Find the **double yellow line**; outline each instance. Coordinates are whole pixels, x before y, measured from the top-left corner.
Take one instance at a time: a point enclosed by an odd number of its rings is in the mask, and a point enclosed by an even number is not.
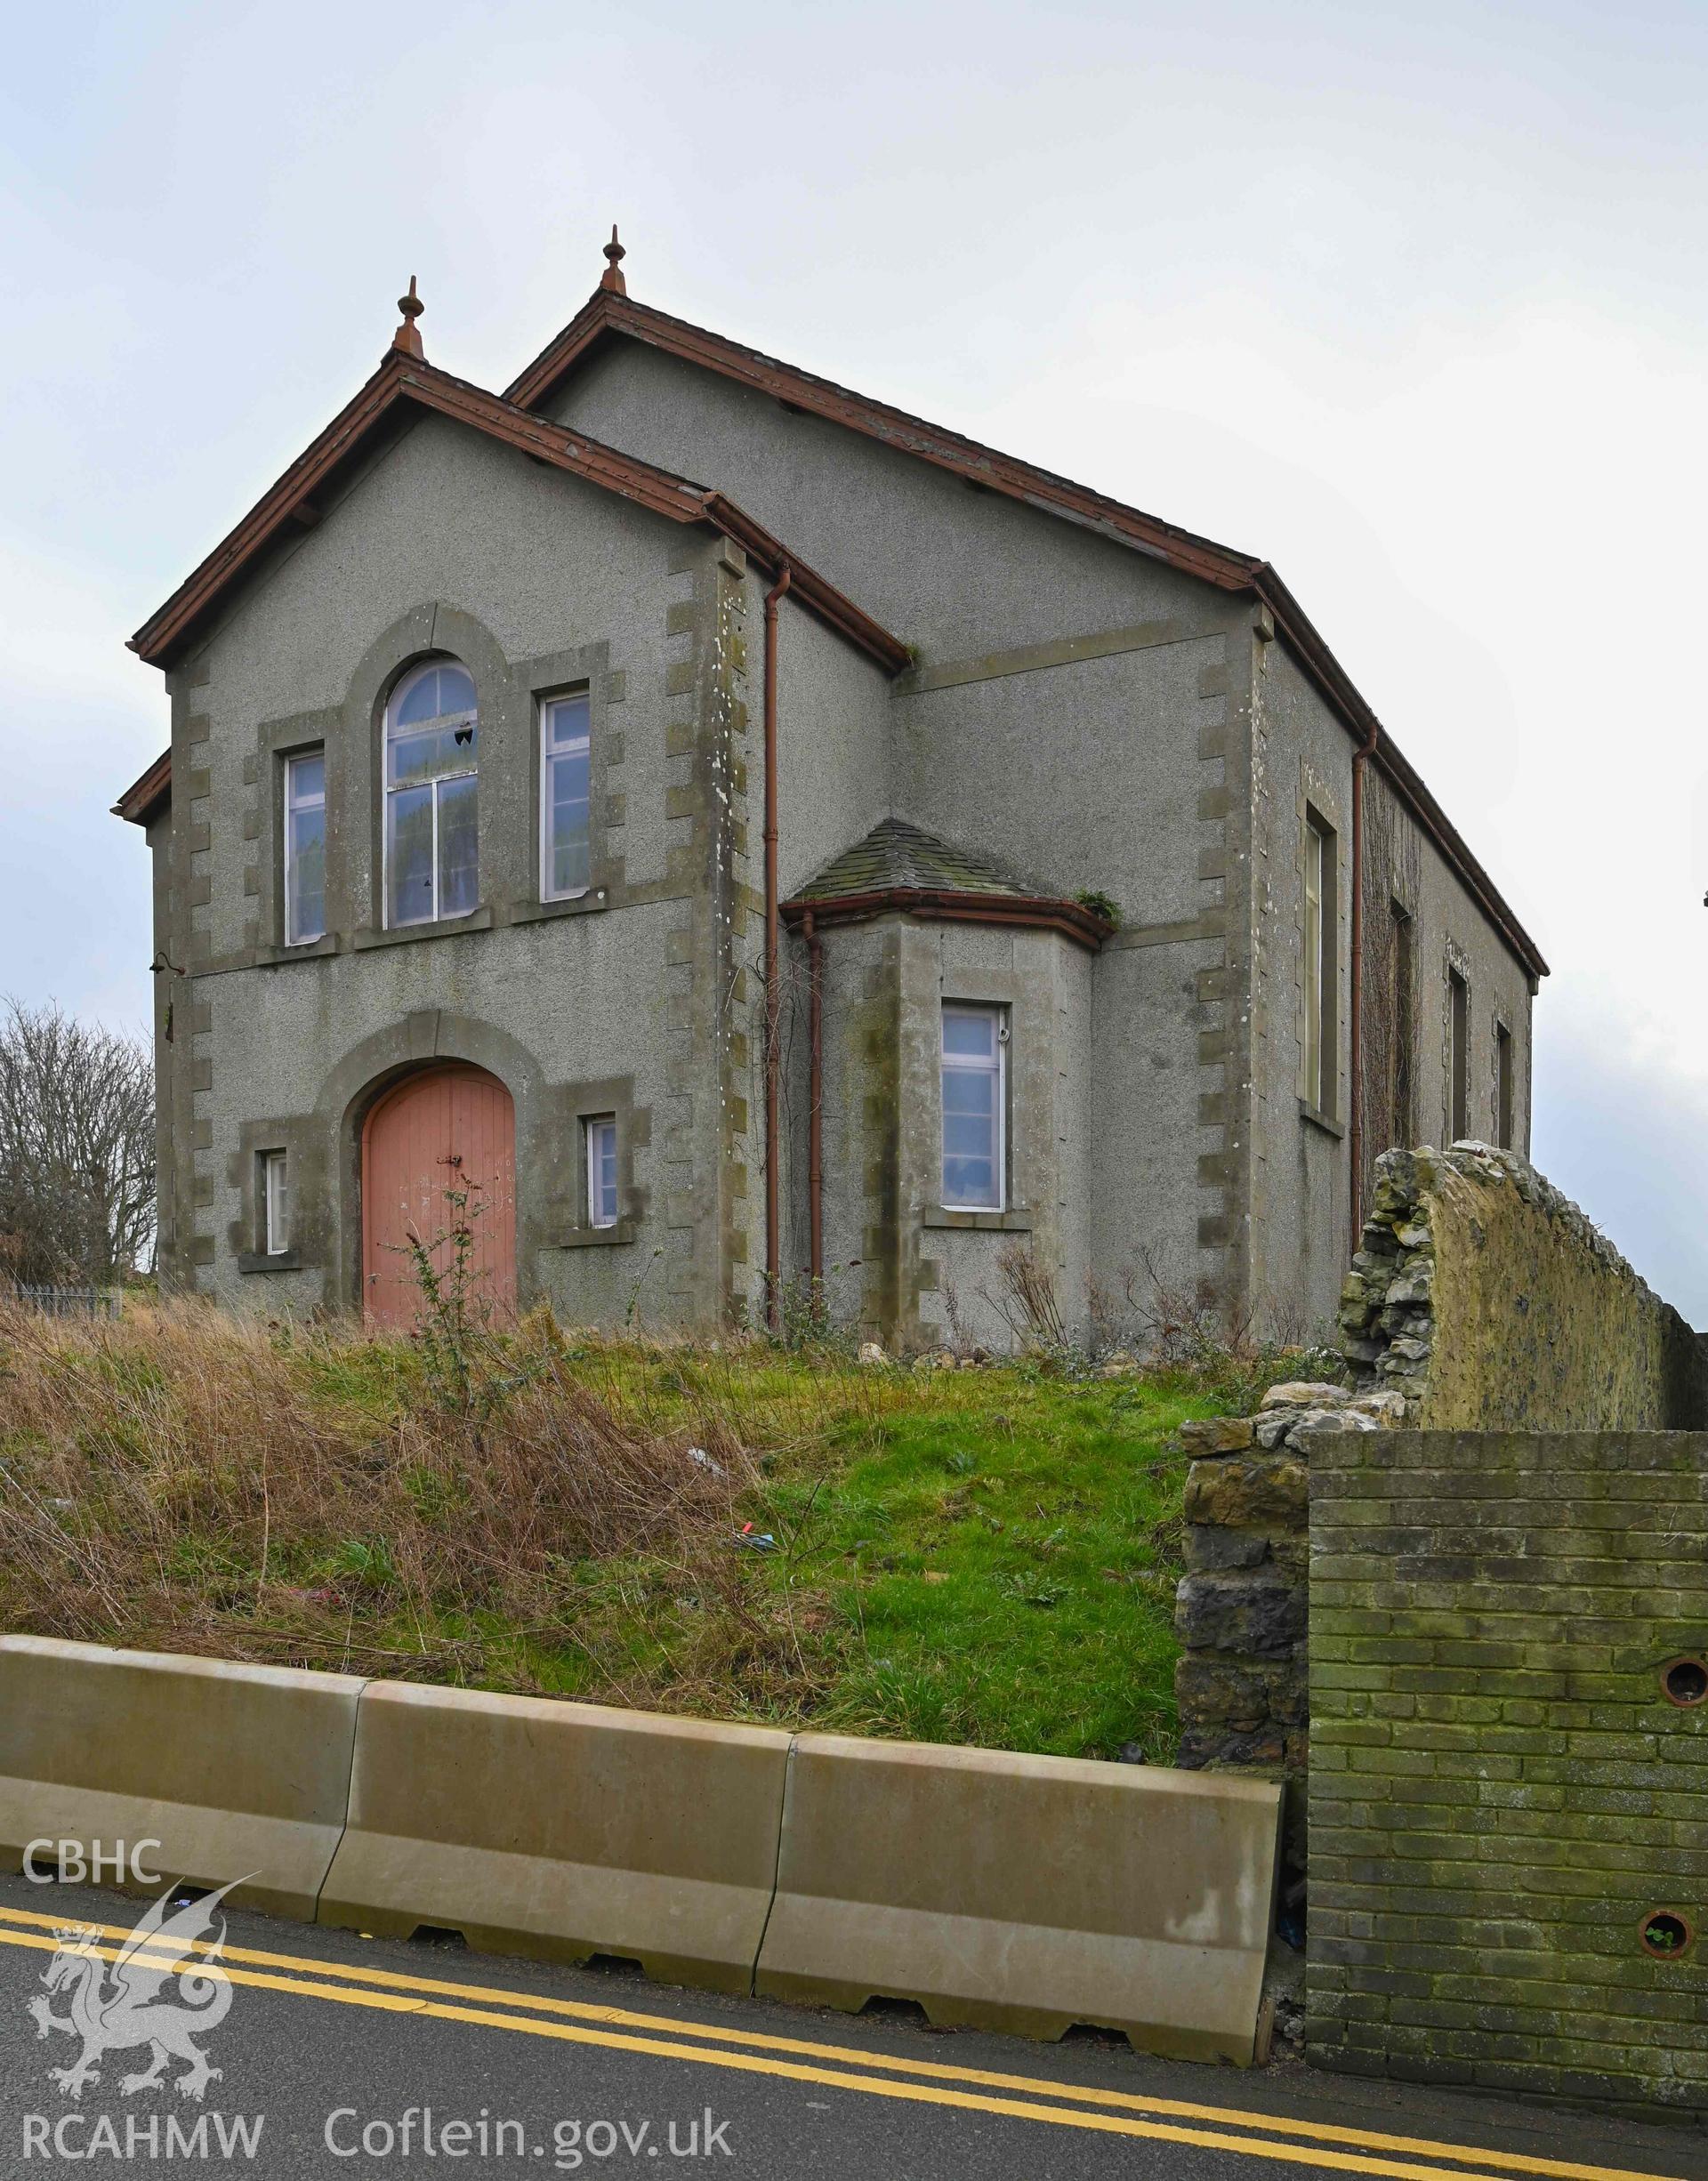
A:
[[[1539,2177],[1542,2181],[1668,2181],[1666,2177],[1295,2120],[1288,2117],[970,2068],[488,1986],[423,1977],[326,1960],[226,1945],[219,1960],[231,1983],[342,2005],[422,2016],[923,2104],[951,2107],[1120,2136],[1155,2139],[1261,2159],[1403,2181],[1501,2181],[1511,2176]],[[0,1906],[0,1944],[52,1953],[62,1918]],[[132,1934],[123,1927],[85,1927],[107,1942],[90,1950],[111,1961]],[[195,1974],[204,1945],[188,1960],[141,1954],[153,1966]]]

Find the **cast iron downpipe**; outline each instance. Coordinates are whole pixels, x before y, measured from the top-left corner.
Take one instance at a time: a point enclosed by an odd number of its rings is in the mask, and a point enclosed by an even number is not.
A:
[[[816,1317],[822,1308],[823,1248],[822,1156],[822,945],[811,910],[807,910],[802,920],[809,960],[810,1055],[809,1187],[810,1307]]]
[[[780,1073],[779,1034],[780,1010],[777,787],[777,608],[791,586],[791,566],[784,560],[774,584],[765,596],[763,611],[765,653],[763,709],[764,986],[765,1217],[765,1313],[768,1328],[774,1333],[780,1328],[780,1197],[779,1194]]]
[[[1349,1141],[1350,1159],[1350,1229],[1352,1254],[1356,1254],[1363,1243],[1362,1171],[1364,1125],[1363,1026],[1364,909],[1363,813],[1365,770],[1379,740],[1380,728],[1373,722],[1353,755],[1351,790],[1351,877],[1349,991]]]

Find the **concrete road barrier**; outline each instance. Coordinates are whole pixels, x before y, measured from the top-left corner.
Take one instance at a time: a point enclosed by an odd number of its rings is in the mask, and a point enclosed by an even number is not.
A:
[[[777,1894],[758,1963],[756,1990],[790,2000],[856,2010],[875,1996],[915,2000],[932,2021],[1054,2039],[1081,2022],[1116,2029],[1147,2052],[1247,2064],[1259,2057],[1259,2016],[1279,1849],[1280,1788],[1225,1775],[805,1734],[791,1753]]]
[[[137,1893],[174,1879],[211,1888],[241,1878],[231,1903],[310,1919],[342,1828],[360,1679],[14,1635],[0,1637],[0,1863],[15,1871],[33,1842],[64,1843],[68,1865],[99,1852],[108,1860],[93,1879]],[[31,1858],[38,1869],[53,1867],[54,1849],[42,1846]]]
[[[574,1961],[599,1953],[632,1960],[660,1979],[747,1992],[773,1890],[789,1737],[780,1733],[582,1704],[371,1682],[360,1701],[347,1831],[320,1899],[319,1921],[406,1937],[423,1926],[457,1929],[474,1948]]]

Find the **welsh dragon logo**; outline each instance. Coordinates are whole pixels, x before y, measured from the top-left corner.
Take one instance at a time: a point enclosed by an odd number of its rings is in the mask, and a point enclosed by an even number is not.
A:
[[[195,2041],[222,2024],[232,2003],[233,1987],[218,1960],[226,1935],[222,1918],[218,1937],[189,1970],[182,1968],[235,1881],[191,1903],[167,1919],[172,1888],[152,1904],[109,1963],[102,1956],[98,1928],[82,1924],[55,1929],[56,1949],[41,1978],[50,1995],[69,1991],[69,2014],[55,2015],[46,1996],[28,2002],[40,2040],[56,2030],[82,2039],[82,2053],[69,2066],[50,2069],[51,2080],[73,2100],[101,2077],[95,2063],[106,2054],[146,2045],[151,2056],[149,2067],[124,2077],[119,2087],[127,2095],[157,2086],[171,2058],[188,2062],[188,2071],[170,2079],[180,2094],[201,2101],[209,2082],[221,2079]]]

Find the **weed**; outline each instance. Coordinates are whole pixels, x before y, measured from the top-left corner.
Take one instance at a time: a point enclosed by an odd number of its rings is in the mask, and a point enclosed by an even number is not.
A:
[[[1166,1450],[1179,1420],[1219,1404],[1186,1371],[1099,1382],[1049,1362],[925,1373],[860,1370],[832,1346],[797,1351],[757,1338],[700,1344],[567,1332],[541,1309],[504,1332],[462,1311],[452,1286],[428,1341],[315,1324],[267,1328],[195,1303],[136,1307],[117,1322],[58,1323],[0,1313],[0,1625],[80,1638],[778,1722],[1095,1756],[1135,1741],[1158,1759],[1172,1747],[1172,1591],[1179,1570],[1181,1460]],[[744,1524],[776,1538],[773,1553],[736,1549]]]

